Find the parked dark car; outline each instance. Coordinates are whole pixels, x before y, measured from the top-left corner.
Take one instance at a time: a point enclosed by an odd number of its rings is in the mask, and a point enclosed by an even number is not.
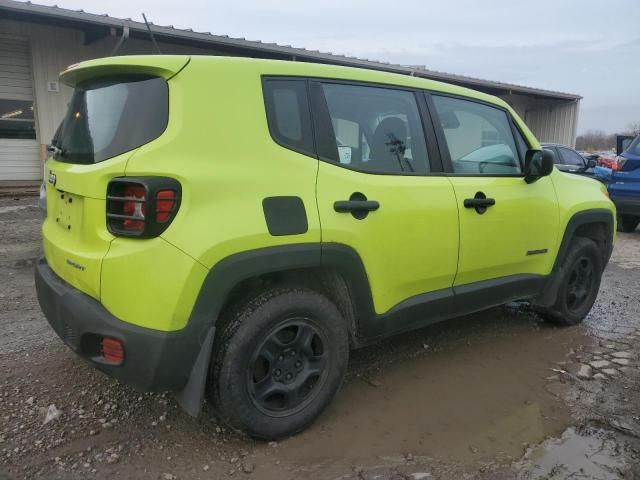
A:
[[[542,143],[541,145],[545,150],[549,150],[553,154],[555,166],[560,170],[566,172],[578,174],[585,176],[594,177],[594,173],[593,169],[598,165],[596,159],[587,159],[571,148],[564,145],[548,143]]]

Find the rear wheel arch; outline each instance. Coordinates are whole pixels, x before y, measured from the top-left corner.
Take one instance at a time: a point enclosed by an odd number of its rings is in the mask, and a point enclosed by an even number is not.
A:
[[[193,310],[191,319],[200,325],[200,331],[206,331],[212,324],[217,327],[217,321],[227,309],[269,286],[278,285],[293,285],[308,288],[324,295],[333,302],[347,321],[352,339],[357,336],[360,324],[375,314],[368,280],[364,266],[357,252],[347,245],[330,243],[324,244],[312,243],[269,247],[235,254],[220,261],[211,269],[202,286]]]

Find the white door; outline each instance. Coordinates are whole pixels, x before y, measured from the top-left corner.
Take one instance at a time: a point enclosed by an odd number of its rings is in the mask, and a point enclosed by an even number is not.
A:
[[[31,65],[28,42],[22,39],[0,36],[0,181],[9,180],[37,180],[41,178],[41,168],[39,158],[39,144],[36,139]]]

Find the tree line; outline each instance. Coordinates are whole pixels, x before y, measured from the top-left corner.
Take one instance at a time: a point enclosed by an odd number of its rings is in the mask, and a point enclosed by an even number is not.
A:
[[[616,145],[616,134],[608,134],[600,130],[590,130],[576,137],[576,150],[585,151],[598,151],[615,149]],[[624,132],[618,134],[631,135],[636,135],[640,134],[640,120],[629,124]]]

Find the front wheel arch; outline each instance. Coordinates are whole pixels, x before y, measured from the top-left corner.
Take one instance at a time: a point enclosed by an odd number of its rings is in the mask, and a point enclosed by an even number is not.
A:
[[[595,242],[600,252],[602,260],[602,269],[606,266],[611,255],[613,247],[614,225],[614,215],[609,209],[591,209],[578,212],[571,217],[565,227],[562,240],[555,259],[551,274],[543,291],[532,301],[536,306],[549,307],[555,303],[561,277],[561,267],[569,252],[570,247],[575,238],[581,237],[589,239]]]

